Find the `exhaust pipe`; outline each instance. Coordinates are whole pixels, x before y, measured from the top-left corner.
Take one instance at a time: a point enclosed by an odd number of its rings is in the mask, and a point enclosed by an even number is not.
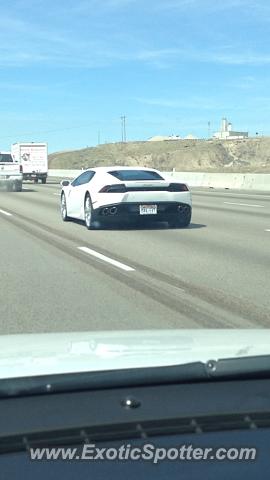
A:
[[[189,206],[187,205],[179,205],[178,208],[179,213],[184,214],[188,214],[189,210]]]
[[[104,208],[102,212],[104,216],[105,215],[108,215],[109,213],[109,208],[105,207],[107,208]]]
[[[110,213],[111,215],[115,215],[117,212],[117,207],[111,207],[110,209]]]

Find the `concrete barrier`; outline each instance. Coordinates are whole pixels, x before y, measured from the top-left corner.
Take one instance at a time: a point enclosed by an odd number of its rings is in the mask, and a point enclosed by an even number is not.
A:
[[[49,177],[56,178],[67,179],[74,178],[80,174],[81,172],[82,174],[83,169],[79,170],[75,170],[53,169],[49,169],[48,174]]]
[[[256,190],[270,192],[270,174],[251,174],[223,173],[180,172],[164,172],[166,175],[171,176],[178,181],[182,181],[193,187],[221,188],[251,190]]]
[[[163,172],[166,176],[171,177],[175,180],[186,183],[192,187],[221,188],[251,190],[256,190],[270,192],[270,174],[257,174],[217,173],[191,172]],[[84,170],[65,170],[57,169],[59,170],[50,169],[48,175],[51,177],[65,179],[70,179],[74,178]]]

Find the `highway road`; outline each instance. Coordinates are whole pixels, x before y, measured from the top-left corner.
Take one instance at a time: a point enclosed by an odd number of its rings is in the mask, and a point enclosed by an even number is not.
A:
[[[89,231],[79,222],[62,222],[59,209],[60,187],[54,180],[45,185],[25,183],[22,193],[0,191],[0,252],[1,278],[0,301],[0,334],[17,333],[133,329],[174,328],[270,328],[270,193],[193,189],[193,219],[189,229],[170,230],[166,224],[152,225],[142,228],[105,229]]]

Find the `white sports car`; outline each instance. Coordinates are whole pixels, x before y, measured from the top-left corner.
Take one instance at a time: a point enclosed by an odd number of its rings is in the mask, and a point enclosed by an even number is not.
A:
[[[92,229],[107,223],[131,222],[135,220],[160,221],[167,221],[171,227],[186,227],[191,223],[192,201],[191,194],[186,184],[178,182],[172,179],[165,178],[161,172],[153,169],[141,167],[124,167],[114,166],[112,167],[102,167],[87,169],[71,182],[67,180],[62,181],[61,202],[61,213],[64,222],[72,218],[84,220],[87,229]]]

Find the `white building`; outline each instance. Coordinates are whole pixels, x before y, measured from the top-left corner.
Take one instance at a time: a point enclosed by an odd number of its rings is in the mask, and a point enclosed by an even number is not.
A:
[[[191,134],[189,134],[183,138],[186,140],[198,140],[198,137],[195,136]]]
[[[223,118],[221,124],[221,130],[217,132],[213,135],[213,138],[220,139],[226,139],[230,140],[237,139],[243,139],[248,137],[248,132],[244,132],[236,131],[233,130],[232,125],[226,118]]]
[[[152,142],[161,141],[168,141],[177,140],[181,140],[181,137],[177,135],[172,135],[170,136],[155,136],[148,139],[148,141]]]

